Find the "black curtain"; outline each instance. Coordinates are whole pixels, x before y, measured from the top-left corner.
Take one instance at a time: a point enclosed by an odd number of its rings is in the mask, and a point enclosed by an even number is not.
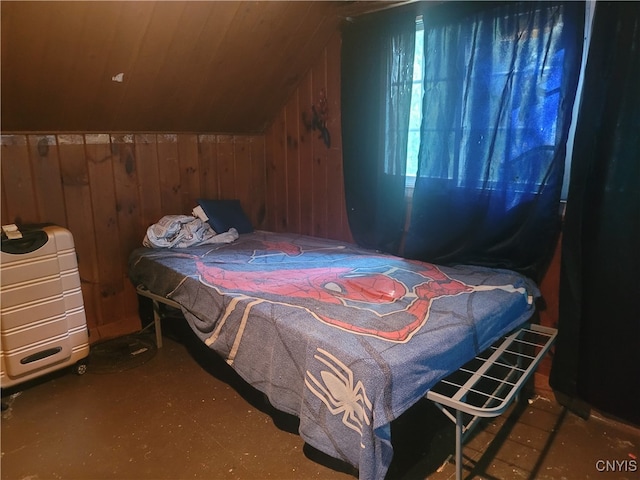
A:
[[[341,82],[343,157],[346,205],[351,232],[359,245],[392,253],[398,252],[404,228],[406,156],[412,81],[415,37],[415,13],[403,14],[394,13],[362,20],[347,26],[343,32],[341,59]]]
[[[583,38],[584,6],[583,2],[447,2],[428,11],[424,19],[425,80],[419,161],[412,206],[411,221],[404,251],[405,256],[440,264],[468,263],[513,269],[539,281],[560,229],[559,207],[567,137],[579,74]]]
[[[587,414],[589,405],[640,426],[640,2],[607,2],[597,1],[591,43],[586,69],[582,100],[576,132],[562,246],[559,332],[550,380],[561,401],[578,407],[578,413]]]

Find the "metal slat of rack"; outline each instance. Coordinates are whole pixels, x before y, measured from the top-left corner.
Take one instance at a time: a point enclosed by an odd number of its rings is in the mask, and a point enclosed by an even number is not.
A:
[[[462,450],[465,439],[481,418],[500,416],[517,397],[521,389],[554,343],[557,333],[556,329],[535,325],[527,325],[512,333],[477,356],[458,370],[435,385],[426,395],[456,426],[456,450],[455,454],[456,480],[462,480]],[[464,413],[472,417],[470,421],[464,423]]]

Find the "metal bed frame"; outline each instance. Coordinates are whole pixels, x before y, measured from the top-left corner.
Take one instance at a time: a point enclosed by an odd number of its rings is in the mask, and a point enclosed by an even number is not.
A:
[[[162,339],[162,334],[161,321],[162,315],[160,309],[160,303],[164,304],[176,309],[181,309],[180,304],[169,299],[155,294],[151,292],[143,286],[141,284],[135,288],[138,294],[152,300],[153,310],[153,323],[146,326],[143,330],[152,325],[154,326],[157,348],[162,348],[163,344]]]
[[[519,393],[555,341],[557,330],[549,327],[527,324],[509,335],[499,340],[462,367],[437,383],[425,396],[435,404],[455,425],[455,456],[456,480],[462,480],[462,449],[465,441],[482,418],[495,417],[501,415],[517,398]],[[178,309],[182,308],[178,303],[149,291],[143,286],[137,286],[137,294],[152,299],[155,335],[157,347],[162,348],[161,314],[160,303]],[[465,421],[465,415],[472,417]]]

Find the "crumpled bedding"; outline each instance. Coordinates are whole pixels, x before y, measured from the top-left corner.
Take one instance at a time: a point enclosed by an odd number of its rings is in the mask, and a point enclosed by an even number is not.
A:
[[[217,233],[211,228],[209,224],[196,217],[185,215],[168,215],[163,217],[156,223],[149,227],[143,240],[143,245],[148,248],[185,248],[194,246],[210,244],[231,243],[238,239],[238,233],[234,227],[223,233]]]

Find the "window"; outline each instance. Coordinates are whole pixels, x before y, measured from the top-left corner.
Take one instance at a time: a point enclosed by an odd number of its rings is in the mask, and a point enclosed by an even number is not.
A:
[[[361,245],[436,263],[467,262],[517,267],[536,275],[538,259],[543,258],[547,245],[542,236],[552,236],[550,215],[556,215],[563,166],[557,156],[563,155],[577,79],[584,7],[583,2],[466,2],[462,4],[443,2],[419,10],[425,17],[417,19],[414,8],[394,11],[357,22],[343,30],[341,84],[343,159],[347,211],[354,240]],[[549,144],[538,139],[541,129],[544,138],[557,137]],[[562,63],[562,69],[556,73],[555,65]]]
[[[517,171],[527,167],[526,162],[536,154],[542,161],[549,161],[550,148],[544,148],[556,144],[556,121],[559,105],[561,76],[564,62],[564,50],[560,49],[549,59],[545,59],[542,67],[539,71],[538,93],[544,99],[532,110],[522,111],[516,103],[508,113],[510,120],[501,127],[509,132],[503,145],[497,146],[505,151],[502,161],[496,168],[511,167],[509,184],[516,189],[520,179]],[[522,18],[518,20],[503,18],[504,28],[500,33],[498,49],[500,56],[491,51],[486,52],[486,58],[480,61],[489,66],[490,73],[476,67],[476,71],[469,72],[469,62],[464,65],[466,75],[486,75],[486,98],[499,98],[505,81],[499,79],[511,71],[514,77],[531,75],[535,68],[535,57],[539,52],[521,52],[518,58],[522,59],[514,69],[511,64],[513,47],[518,38],[524,35],[535,37],[541,34],[538,28],[529,29],[528,19]],[[409,128],[407,147],[406,190],[410,197],[415,184],[419,161],[424,92],[437,87],[436,82],[448,81],[447,77],[432,80],[425,85],[423,81],[425,76],[424,39],[424,24],[421,16],[416,19],[416,30]],[[450,132],[439,132],[444,135],[450,135],[456,145],[462,142],[478,142],[491,132],[478,129],[477,118],[474,126],[470,117],[458,112],[458,117]],[[474,169],[474,165],[467,164],[474,159],[473,154],[456,158],[436,174],[436,178],[459,178],[460,169]],[[566,200],[570,163],[572,135],[567,148],[562,195],[562,199]],[[541,117],[544,122],[531,122],[539,126],[534,129],[528,127],[527,116]],[[518,91],[516,97],[530,94]],[[465,59],[469,58],[470,52],[466,51]],[[589,45],[585,42],[585,54]],[[574,111],[573,124],[577,119]]]

